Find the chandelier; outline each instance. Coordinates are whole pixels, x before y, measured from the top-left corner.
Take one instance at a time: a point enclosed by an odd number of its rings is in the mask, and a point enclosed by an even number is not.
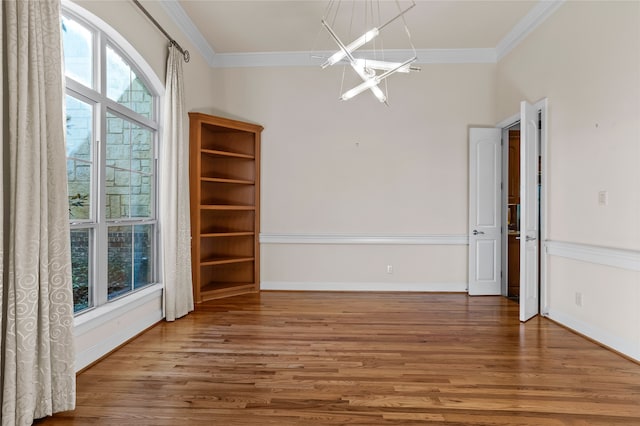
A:
[[[345,65],[345,69],[350,68],[357,77],[356,85],[344,91],[344,71],[340,99],[346,101],[368,90],[381,102],[388,106],[386,78],[396,73],[407,73],[421,69],[411,65],[417,60],[416,50],[411,41],[411,36],[405,20],[403,16],[417,4],[412,0],[407,7],[402,8],[399,1],[364,0],[342,1],[331,0],[321,21],[324,28],[330,37],[337,46],[338,50],[326,59],[320,66],[324,69],[339,64]],[[401,35],[413,54],[405,60],[387,61],[382,40],[384,32],[388,31],[394,23],[400,24]],[[395,33],[394,47],[398,46],[399,38]],[[347,44],[342,40],[352,40]],[[384,81],[384,90],[380,87]],[[350,2],[346,7],[341,7]]]

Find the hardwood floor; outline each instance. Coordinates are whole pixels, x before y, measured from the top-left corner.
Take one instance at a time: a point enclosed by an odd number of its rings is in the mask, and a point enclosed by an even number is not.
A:
[[[518,304],[501,297],[469,297],[459,294],[265,292],[203,303],[192,314],[174,323],[161,323],[78,376],[77,409],[35,423],[39,425],[321,425],[349,424],[372,425],[417,424],[501,425],[640,425],[640,366],[577,335],[544,318],[535,318],[525,324],[518,323]]]

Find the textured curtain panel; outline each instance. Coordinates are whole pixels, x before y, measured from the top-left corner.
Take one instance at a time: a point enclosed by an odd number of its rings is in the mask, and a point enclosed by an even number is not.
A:
[[[3,197],[2,212],[4,220],[2,256],[2,333],[0,337],[2,364],[1,377],[2,425],[31,425],[33,419],[75,408],[75,385],[73,327],[73,311],[66,169],[60,7],[60,0],[2,0],[5,27],[3,33],[6,43],[3,59],[7,63],[5,96],[7,100],[8,122],[3,123],[9,137],[3,140]]]
[[[194,309],[192,287],[191,263],[189,177],[189,148],[184,136],[184,124],[187,118],[184,107],[182,64],[183,57],[174,45],[170,45],[167,66],[163,121],[163,133],[159,174],[160,174],[160,222],[162,262],[162,272],[164,284],[164,313],[167,321],[172,321],[185,315]]]

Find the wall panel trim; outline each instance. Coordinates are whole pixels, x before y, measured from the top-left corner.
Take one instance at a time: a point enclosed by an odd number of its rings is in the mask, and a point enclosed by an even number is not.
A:
[[[557,241],[546,241],[545,244],[547,254],[553,256],[557,256],[601,265],[614,267],[636,271],[640,271],[640,251],[605,247],[576,243]]]

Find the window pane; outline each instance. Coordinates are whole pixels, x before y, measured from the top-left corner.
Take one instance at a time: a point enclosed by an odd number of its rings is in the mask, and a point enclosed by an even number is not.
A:
[[[107,46],[107,97],[112,100],[150,119],[153,113],[153,97],[143,82],[138,77],[125,60],[109,46]]]
[[[138,289],[154,282],[153,272],[153,237],[154,225],[138,225],[134,227],[134,288]]]
[[[107,114],[106,181],[106,192],[107,196],[106,213],[107,219],[116,219],[134,217],[152,217],[152,193],[153,133],[149,130],[112,114]]]
[[[133,226],[114,226],[108,228],[108,299],[112,299],[131,291],[132,289],[132,280]]]
[[[91,229],[71,229],[71,249],[72,271],[72,277],[74,304],[74,312],[78,312],[86,309],[92,306],[92,299],[90,295],[90,290],[91,286],[89,284],[91,275],[90,266]]]
[[[66,100],[66,140],[69,208],[70,220],[91,219],[91,187],[93,168],[92,156],[93,106],[67,95]]]
[[[131,190],[132,188],[130,211],[131,217],[151,217],[151,206],[150,177],[137,173],[132,172],[131,177]]]
[[[117,169],[113,167],[106,167],[106,219],[129,218],[130,196],[130,170],[125,170]]]
[[[120,226],[109,227],[108,236],[108,299],[113,299],[131,291],[145,286],[154,282],[153,267],[154,225]]]
[[[93,33],[76,21],[63,16],[62,21],[65,71],[66,76],[75,80],[88,87],[93,87]]]
[[[65,98],[66,116],[66,130],[67,141],[66,139],[67,156],[87,161],[91,161],[91,146],[93,127],[93,109],[92,105],[81,101],[71,96],[67,95]]]

